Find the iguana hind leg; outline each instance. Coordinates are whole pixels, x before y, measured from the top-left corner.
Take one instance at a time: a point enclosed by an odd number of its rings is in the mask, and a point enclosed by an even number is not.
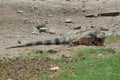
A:
[[[74,40],[68,44],[70,45],[68,46],[75,46],[79,45],[79,40]]]

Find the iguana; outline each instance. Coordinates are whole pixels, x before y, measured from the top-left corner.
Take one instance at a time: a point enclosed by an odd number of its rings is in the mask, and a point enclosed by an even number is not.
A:
[[[80,34],[77,34],[72,36],[60,38],[58,38],[51,40],[39,41],[31,42],[24,44],[19,45],[5,48],[8,49],[12,48],[25,47],[32,46],[43,45],[53,45],[51,44],[55,45],[53,44],[57,45],[64,44],[69,44],[70,46],[83,45],[95,45],[100,46],[104,45],[104,43],[105,37],[102,35],[100,35],[100,31],[96,29],[91,29],[89,30],[88,30]],[[98,36],[99,35],[101,36]]]

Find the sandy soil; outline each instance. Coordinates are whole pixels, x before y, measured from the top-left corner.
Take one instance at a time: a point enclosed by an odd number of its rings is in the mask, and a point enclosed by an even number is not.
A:
[[[114,11],[120,11],[120,1],[118,0],[72,0],[68,1],[64,0],[0,0],[0,56],[7,56],[11,57],[20,55],[26,52],[37,49],[46,50],[57,48],[68,48],[68,46],[60,45],[59,46],[53,45],[46,46],[42,45],[38,46],[23,48],[12,49],[6,50],[5,48],[9,46],[10,46],[18,45],[19,40],[22,44],[28,42],[39,40],[43,40],[70,35],[80,31],[86,30],[87,29],[91,27],[89,26],[102,27],[109,30],[108,31],[108,34],[120,34],[120,23],[119,25],[120,20],[120,16],[112,17],[105,17],[91,18],[87,18],[86,19],[85,14],[96,13],[98,13]],[[43,33],[39,34],[41,35],[36,35],[32,34],[33,30],[36,26],[46,22],[47,27],[55,32],[55,34]],[[114,43],[109,43],[111,44],[106,43],[106,46],[103,47],[110,47],[119,50],[120,44],[120,42],[116,42]],[[90,47],[80,45],[80,46],[75,47],[71,47],[71,49],[85,48],[89,48]],[[65,19],[70,19],[74,22],[72,23],[65,23]],[[77,30],[73,30],[75,29],[73,28],[77,26],[81,26],[81,29]],[[89,46],[92,47],[94,46]],[[99,48],[101,47],[96,47]]]

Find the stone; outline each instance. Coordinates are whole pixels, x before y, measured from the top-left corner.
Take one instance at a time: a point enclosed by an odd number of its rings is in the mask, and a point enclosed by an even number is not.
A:
[[[108,31],[108,29],[103,27],[101,27],[99,28],[103,31]]]
[[[59,67],[58,66],[50,68],[50,71],[55,71],[59,70]]]
[[[69,1],[71,0],[67,0],[65,1]]]
[[[49,33],[49,30],[46,26],[46,24],[42,24],[38,25],[35,27],[33,32],[31,33],[33,34],[37,34],[37,35],[41,33],[42,32]],[[52,33],[52,32],[51,31],[51,33]]]
[[[99,57],[102,57],[104,55],[102,54],[98,54]]]
[[[18,40],[17,43],[20,44],[21,44],[21,41]]]
[[[72,19],[67,19],[66,18],[65,23],[72,23]]]
[[[55,34],[55,31],[51,30],[49,30],[48,33],[51,34]]]
[[[98,14],[94,13],[92,14],[86,14],[85,17],[98,17]]]
[[[95,25],[91,25],[93,26],[90,26],[90,28],[95,28]]]
[[[100,16],[118,16],[120,13],[120,12],[106,12],[108,13],[103,13],[97,14]]]
[[[120,33],[117,33],[116,36],[120,36]]]
[[[89,17],[93,17],[106,16],[118,16],[120,13],[120,12],[107,12],[103,13],[93,14],[87,14],[84,16]]]
[[[84,10],[83,8],[82,12],[86,12],[85,8]]]
[[[54,0],[47,0],[48,2],[52,2]]]
[[[48,17],[53,17],[53,15],[51,14],[49,14]]]
[[[39,35],[40,34],[38,29],[36,28],[34,28],[32,34]]]
[[[37,9],[38,9],[38,7],[36,5],[32,8]]]
[[[78,7],[74,7],[75,10],[78,10]]]
[[[40,28],[46,27],[46,24],[40,24],[35,27],[39,30],[40,30]]]
[[[74,27],[74,31],[75,30],[81,29],[81,26],[78,26]]]
[[[6,79],[9,80],[14,80],[12,79]]]
[[[25,24],[29,24],[33,22],[28,19],[26,18],[25,17],[24,22]]]
[[[48,32],[48,28],[44,27],[43,27],[39,29],[39,32]]]
[[[33,31],[32,34],[39,35],[39,32],[37,32]]]
[[[48,53],[52,54],[56,54],[58,51],[51,49],[47,51]]]
[[[23,13],[25,11],[19,10],[17,10],[17,13]]]
[[[71,58],[71,55],[67,54],[62,54],[62,56],[60,57],[67,58]]]

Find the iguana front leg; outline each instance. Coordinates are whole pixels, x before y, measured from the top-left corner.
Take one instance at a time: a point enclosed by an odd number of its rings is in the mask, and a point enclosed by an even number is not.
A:
[[[82,38],[74,40],[72,42],[71,41],[69,45],[72,46],[83,45],[87,45],[88,46],[93,45],[94,40],[95,42],[94,38]]]

